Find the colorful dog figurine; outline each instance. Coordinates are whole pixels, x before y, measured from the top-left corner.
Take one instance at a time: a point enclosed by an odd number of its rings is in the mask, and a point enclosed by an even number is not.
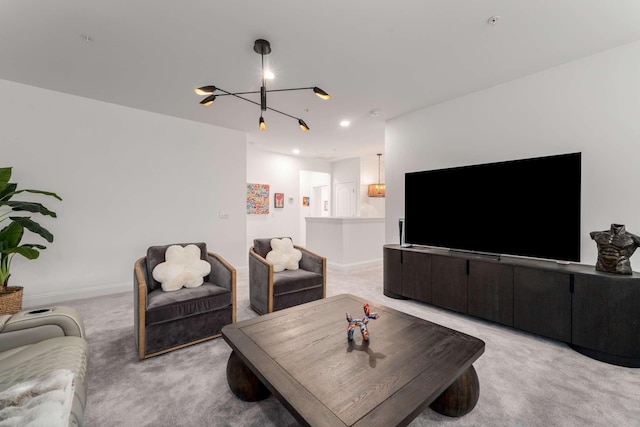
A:
[[[367,325],[370,319],[376,319],[380,317],[377,313],[372,313],[368,304],[364,304],[364,310],[365,316],[361,319],[355,319],[348,313],[346,313],[346,318],[348,322],[348,340],[353,342],[356,327],[359,327],[364,341],[369,341],[369,334],[368,330]]]

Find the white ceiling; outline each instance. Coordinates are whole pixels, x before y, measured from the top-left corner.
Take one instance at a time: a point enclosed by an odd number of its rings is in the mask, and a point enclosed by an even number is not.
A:
[[[470,93],[640,39],[640,0],[323,0],[319,1],[259,0],[1,0],[0,5],[0,78],[12,81],[247,132],[249,142],[263,149],[291,155],[292,148],[300,148],[300,155],[331,160],[371,154],[384,151],[384,121],[405,113]],[[272,89],[318,86],[334,96],[325,102],[308,91],[269,93],[268,106],[302,118],[312,130],[303,133],[293,119],[266,111],[267,131],[258,132],[259,106],[227,96],[218,98],[211,107],[202,107],[193,88],[210,84],[232,92],[260,90],[260,56],[253,51],[253,41],[261,37],[271,42],[272,52],[264,58],[277,77],[266,85]],[[349,129],[338,126],[343,118],[352,121]],[[486,22],[493,15],[501,16],[496,26]],[[94,41],[86,42],[81,35],[89,35]],[[377,117],[370,116],[373,109],[380,113]]]

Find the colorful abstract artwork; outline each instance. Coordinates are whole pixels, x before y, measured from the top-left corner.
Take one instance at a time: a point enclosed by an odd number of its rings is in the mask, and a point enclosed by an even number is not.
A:
[[[247,183],[247,214],[269,214],[269,184],[257,184]]]
[[[284,206],[284,193],[274,193],[274,207],[277,208],[283,208]]]
[[[302,202],[303,206],[307,207],[310,206],[310,197],[306,197],[306,196],[302,198]]]

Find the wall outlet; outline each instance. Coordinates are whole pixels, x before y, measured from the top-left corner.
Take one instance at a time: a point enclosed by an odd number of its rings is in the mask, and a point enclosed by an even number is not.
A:
[[[229,219],[229,213],[225,211],[219,211],[219,219]]]

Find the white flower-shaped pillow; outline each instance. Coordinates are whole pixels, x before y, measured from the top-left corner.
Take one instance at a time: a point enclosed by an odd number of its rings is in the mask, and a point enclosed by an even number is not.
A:
[[[299,261],[301,260],[302,254],[300,250],[294,248],[292,241],[288,238],[281,239],[273,239],[270,241],[272,250],[266,254],[266,259],[274,265],[274,272],[279,272],[286,269],[291,270],[297,270],[299,267]]]
[[[154,279],[162,284],[162,291],[175,291],[183,287],[192,288],[202,285],[204,281],[203,277],[209,274],[211,270],[210,264],[200,258],[201,251],[199,247],[191,244],[184,247],[177,245],[173,245],[168,247],[165,254],[165,262],[159,264],[153,269],[152,274]]]

